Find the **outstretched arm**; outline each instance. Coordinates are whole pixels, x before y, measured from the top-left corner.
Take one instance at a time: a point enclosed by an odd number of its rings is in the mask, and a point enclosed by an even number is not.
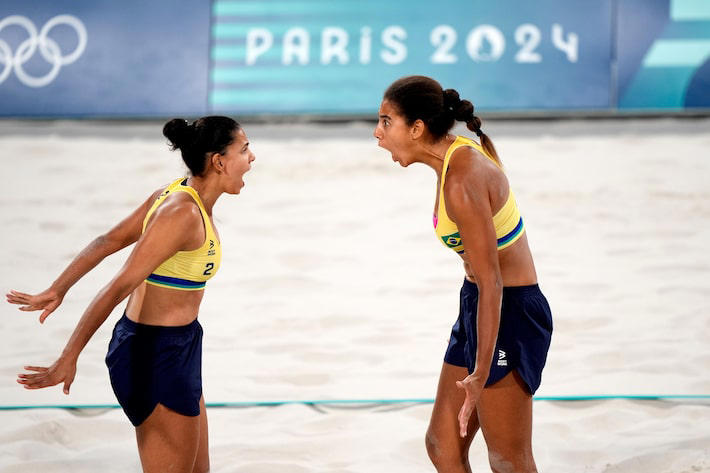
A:
[[[464,260],[472,272],[479,290],[477,313],[477,341],[476,362],[473,372],[465,379],[456,383],[458,387],[465,390],[466,397],[459,414],[460,435],[465,438],[469,419],[488,378],[498,334],[502,296],[502,278],[498,259],[496,235],[493,220],[485,169],[481,165],[481,161],[472,156],[461,156],[455,163],[447,178],[444,192],[447,212],[456,223],[465,249]]]
[[[25,369],[36,372],[32,374],[20,374],[17,381],[28,389],[36,389],[64,383],[64,393],[68,394],[76,372],[76,363],[81,352],[95,332],[101,326],[113,309],[135,289],[157,267],[176,252],[186,249],[194,240],[194,235],[189,229],[201,228],[202,218],[199,209],[193,204],[178,203],[174,205],[163,205],[156,212],[125,264],[112,281],[99,292],[83,314],[62,353],[55,363],[46,368],[42,367],[26,366]],[[187,231],[175,231],[175,229],[188,229]]]
[[[41,324],[61,304],[66,293],[74,284],[97,265],[106,257],[136,242],[141,235],[143,220],[153,202],[162,191],[162,189],[155,192],[139,207],[127,217],[106,233],[96,238],[79,253],[48,289],[36,294],[29,294],[13,290],[6,294],[7,302],[20,305],[19,310],[24,311],[33,311],[42,310],[39,320]]]

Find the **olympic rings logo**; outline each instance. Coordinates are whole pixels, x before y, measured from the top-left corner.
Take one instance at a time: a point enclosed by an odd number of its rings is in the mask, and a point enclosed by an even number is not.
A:
[[[19,15],[11,15],[0,21],[0,32],[6,27],[14,25],[24,28],[30,36],[20,44],[14,54],[6,41],[0,39],[0,67],[4,66],[0,74],[0,85],[4,82],[13,70],[20,82],[27,86],[37,88],[46,86],[56,78],[62,66],[75,62],[84,52],[87,42],[87,32],[83,23],[77,18],[71,15],[59,15],[52,18],[38,32],[36,27],[30,19]],[[47,36],[56,25],[69,25],[77,33],[78,43],[74,51],[64,56],[57,42]],[[32,76],[25,71],[24,66],[36,52],[38,48],[43,58],[51,65],[51,69],[46,75],[38,77]]]

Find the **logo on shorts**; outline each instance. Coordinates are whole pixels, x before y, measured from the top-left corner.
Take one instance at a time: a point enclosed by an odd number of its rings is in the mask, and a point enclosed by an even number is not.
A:
[[[507,366],[506,352],[502,350],[498,349],[498,358],[497,365],[500,366]]]

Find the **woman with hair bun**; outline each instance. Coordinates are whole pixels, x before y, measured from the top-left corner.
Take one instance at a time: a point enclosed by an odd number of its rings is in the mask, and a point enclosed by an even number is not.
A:
[[[23,311],[42,310],[41,323],[59,306],[68,290],[107,256],[134,243],[135,247],[120,271],[96,296],[85,311],[59,358],[49,367],[25,366],[28,373],[18,374],[18,382],[28,389],[38,389],[63,383],[63,391],[67,395],[76,373],[77,360],[83,348],[117,305],[130,295],[123,317],[116,324],[106,358],[114,394],[135,428],[140,458],[144,472],[205,472],[209,470],[207,422],[201,380],[202,329],[197,318],[206,283],[219,269],[221,254],[220,240],[212,218],[213,206],[222,194],[239,194],[244,185],[243,178],[255,158],[244,130],[231,117],[207,116],[190,123],[182,119],[173,119],[164,126],[163,132],[174,150],[179,149],[191,174],[157,190],[127,218],[89,244],[69,265],[47,290],[35,295],[12,291],[5,297]]]
[[[539,287],[522,217],[492,141],[481,129],[481,121],[474,113],[474,106],[452,89],[443,90],[439,83],[429,77],[411,76],[394,81],[384,94],[374,135],[379,145],[392,153],[392,159],[405,168],[413,163],[424,163],[436,172],[438,181],[433,223],[438,240],[462,257],[465,275],[461,290],[459,315],[453,327],[440,376],[436,399],[426,437],[426,448],[438,472],[470,472],[468,450],[479,427],[487,443],[490,466],[494,472],[536,472],[532,449],[532,396],[539,386],[551,339],[552,323],[550,308]],[[463,121],[480,140],[480,144],[470,138],[449,134],[456,121]]]

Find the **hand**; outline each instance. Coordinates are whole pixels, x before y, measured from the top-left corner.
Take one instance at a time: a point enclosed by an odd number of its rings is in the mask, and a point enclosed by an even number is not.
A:
[[[27,294],[12,290],[6,296],[7,302],[14,304],[22,305],[18,310],[25,311],[32,311],[43,310],[39,320],[42,324],[48,316],[62,303],[64,295],[52,289],[48,289],[38,294],[34,295]]]
[[[69,394],[70,387],[75,377],[76,371],[76,361],[68,361],[61,358],[48,368],[31,366],[25,366],[23,369],[36,372],[35,374],[28,374],[24,373],[18,374],[17,382],[23,385],[27,389],[38,389],[56,385],[64,381],[63,390],[64,394]]]
[[[461,389],[465,389],[465,399],[458,415],[458,418],[460,430],[460,435],[462,438],[466,437],[468,424],[484,386],[486,380],[480,381],[472,374],[461,381],[456,381],[456,386]]]

